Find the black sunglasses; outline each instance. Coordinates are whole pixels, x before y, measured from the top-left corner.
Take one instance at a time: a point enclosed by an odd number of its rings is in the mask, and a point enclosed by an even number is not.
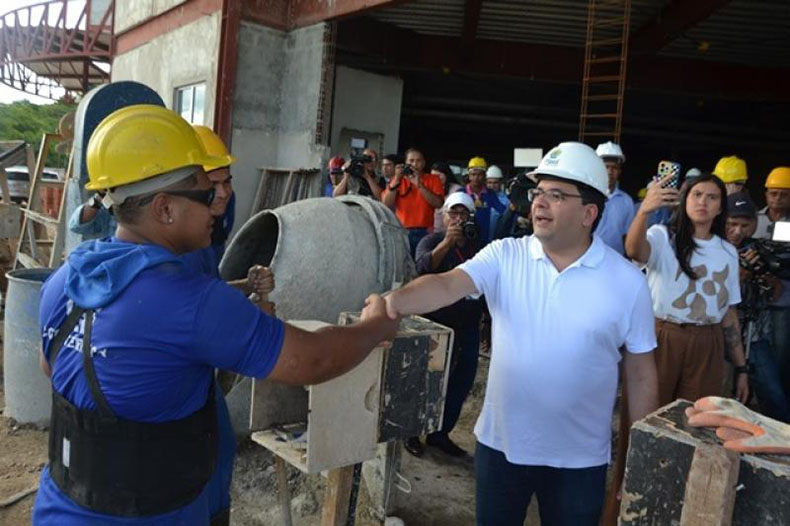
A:
[[[213,187],[205,190],[178,190],[162,192],[168,195],[180,196],[202,204],[208,207],[213,203],[215,196],[215,190]]]
[[[213,203],[215,196],[215,190],[213,187],[206,190],[179,190],[156,192],[140,199],[137,206],[144,206],[151,202],[157,194],[161,193],[174,196],[181,196],[209,207]]]

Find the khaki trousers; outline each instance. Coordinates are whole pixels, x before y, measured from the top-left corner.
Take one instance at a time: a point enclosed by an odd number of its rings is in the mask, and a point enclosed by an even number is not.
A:
[[[657,348],[655,354],[658,378],[659,406],[663,406],[679,398],[683,398],[693,402],[702,397],[712,395],[722,396],[723,387],[724,361],[724,339],[720,324],[702,326],[679,324],[656,319]],[[620,502],[616,496],[623,479],[627,449],[629,442],[629,430],[628,400],[623,370],[621,367],[622,387],[620,406],[620,419],[616,454],[613,469],[612,484],[606,497],[601,522],[601,526],[616,526],[619,515]]]

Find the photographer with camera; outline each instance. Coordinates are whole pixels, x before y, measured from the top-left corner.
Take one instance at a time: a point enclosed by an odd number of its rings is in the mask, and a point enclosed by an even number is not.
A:
[[[405,165],[395,167],[395,175],[387,186],[382,199],[385,205],[392,209],[403,227],[407,229],[411,253],[414,256],[417,245],[421,239],[428,234],[428,229],[433,226],[435,209],[441,208],[444,202],[443,185],[439,176],[432,173],[424,173],[425,165],[425,159],[421,151],[411,147],[406,153]]]
[[[536,187],[536,183],[529,178],[525,173],[521,173],[508,182],[505,190],[509,201],[508,207],[498,221],[493,235],[494,239],[501,239],[510,237],[515,238],[532,235],[533,230],[530,213],[531,203],[529,199],[529,190]]]
[[[333,197],[349,194],[371,197],[376,200],[381,200],[381,193],[385,186],[384,178],[377,175],[376,168],[378,157],[376,150],[367,148],[360,154],[356,154],[352,153],[350,160],[343,166],[343,177],[339,184],[334,188]]]
[[[790,221],[790,167],[777,167],[770,172],[765,183],[765,198],[767,206],[759,211],[757,217],[757,227],[754,237],[758,239],[772,239],[775,226],[779,222]],[[774,355],[784,384],[785,392],[790,393],[790,279],[784,276],[779,276],[784,286],[784,292],[769,307],[771,314],[773,326],[773,345]],[[787,262],[787,252],[790,248],[784,250],[777,248],[782,254],[781,260]]]
[[[737,308],[743,331],[743,338],[749,365],[749,376],[763,414],[772,418],[790,423],[790,399],[783,386],[777,365],[772,353],[772,324],[768,304],[780,297],[783,287],[781,281],[769,271],[769,267],[760,255],[760,242],[750,237],[754,232],[757,224],[757,212],[754,203],[746,193],[741,192],[728,195],[728,215],[726,223],[726,238],[738,250],[740,266],[740,280],[742,301]]]
[[[476,299],[463,298],[454,303],[425,315],[430,319],[454,329],[454,339],[451,366],[445,404],[443,424],[441,430],[427,436],[426,444],[437,448],[452,457],[461,457],[467,454],[448,437],[456,424],[463,404],[473,384],[478,364],[479,323],[481,314],[481,302]],[[451,270],[473,257],[478,249],[476,236],[471,237],[475,207],[471,197],[462,192],[456,192],[448,195],[442,210],[443,230],[424,237],[417,246],[416,268],[418,275],[443,273]],[[405,440],[405,449],[416,456],[421,456],[425,448],[417,436]]]

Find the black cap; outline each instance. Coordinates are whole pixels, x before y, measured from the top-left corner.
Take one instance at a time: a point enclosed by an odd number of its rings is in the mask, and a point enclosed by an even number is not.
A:
[[[728,217],[741,217],[756,218],[757,214],[756,206],[749,196],[749,195],[744,192],[737,192],[728,196]]]

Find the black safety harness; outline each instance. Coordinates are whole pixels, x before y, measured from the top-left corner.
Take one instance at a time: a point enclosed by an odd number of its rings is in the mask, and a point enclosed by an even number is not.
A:
[[[53,372],[58,352],[85,313],[84,335],[82,342],[83,367],[97,410],[79,409],[53,388],[53,394],[49,448],[50,473],[57,486],[77,504],[99,513],[127,517],[136,517],[162,514],[184,506],[198,497],[212,474],[216,463],[218,430],[213,376],[206,403],[201,409],[182,419],[158,423],[138,422],[119,418],[114,414],[102,392],[95,372],[90,344],[94,311],[80,308],[75,305],[52,340],[49,363]]]

